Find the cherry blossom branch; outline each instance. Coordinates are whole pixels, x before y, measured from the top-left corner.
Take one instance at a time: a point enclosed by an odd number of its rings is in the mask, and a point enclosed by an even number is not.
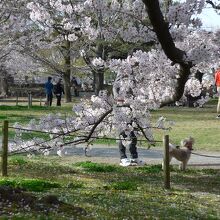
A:
[[[6,15],[3,14],[1,15],[0,20],[0,25],[4,23],[10,18],[11,14],[11,11],[5,18],[4,16]],[[3,17],[4,17],[4,18],[3,19]]]
[[[87,141],[90,139],[93,133],[99,124],[113,111],[112,107],[111,109],[104,113],[94,125],[90,131],[90,132],[87,138]]]
[[[0,60],[4,59],[6,57],[10,54],[12,50],[10,50],[10,51],[1,56],[0,55]]]
[[[69,141],[71,142],[67,142],[63,145],[68,145],[73,143],[77,143],[75,142],[80,141],[80,143],[84,143],[89,141],[92,136],[92,135],[99,124],[114,110],[112,108],[110,109],[103,114],[94,124],[92,128],[87,136],[85,136],[85,138],[79,140]]]

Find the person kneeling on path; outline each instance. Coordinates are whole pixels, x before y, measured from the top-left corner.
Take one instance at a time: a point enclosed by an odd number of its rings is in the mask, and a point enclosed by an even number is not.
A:
[[[137,150],[137,146],[136,148],[137,142],[137,138],[134,132],[135,131],[128,131],[124,130],[124,131],[120,133],[119,149],[120,155],[120,165],[123,166],[143,165],[145,164],[143,161],[139,160]],[[126,146],[130,147],[129,148],[130,154],[130,159],[127,158],[126,151]]]

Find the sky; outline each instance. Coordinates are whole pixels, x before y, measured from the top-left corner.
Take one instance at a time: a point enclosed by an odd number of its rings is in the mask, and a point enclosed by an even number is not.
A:
[[[206,8],[204,10],[203,8],[202,14],[201,14],[197,17],[200,17],[203,23],[203,27],[208,30],[212,31],[220,28],[220,14],[219,15],[216,13],[216,9],[215,11],[210,4],[206,4]],[[184,2],[187,0],[174,0],[178,2]],[[212,1],[215,3],[219,4],[219,1]],[[220,13],[220,10],[218,10],[219,12]]]
[[[200,17],[203,23],[203,27],[208,30],[215,30],[219,28],[220,28],[220,15],[218,15],[214,9],[210,7],[205,8],[202,12],[202,14],[198,17]]]

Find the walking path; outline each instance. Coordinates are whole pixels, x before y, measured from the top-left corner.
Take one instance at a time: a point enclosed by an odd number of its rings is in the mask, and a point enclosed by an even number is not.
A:
[[[103,163],[115,164],[119,164],[120,159],[119,158],[119,153],[117,145],[94,145],[88,152],[86,157],[85,154],[85,145],[78,145],[76,146],[66,146],[64,150],[64,154],[63,159],[68,162],[69,161],[74,162],[87,161]],[[206,157],[192,154],[188,164],[188,166],[205,167],[216,168],[220,169],[220,152],[206,151],[196,151],[192,153],[195,153],[212,156],[214,157]],[[160,147],[152,147],[149,149],[141,147],[138,147],[138,152],[139,158],[148,164],[161,164],[163,159],[163,147],[159,148]],[[180,164],[174,157],[170,164]],[[51,152],[52,155],[56,155],[56,152]],[[129,158],[129,152],[127,149],[127,155]],[[1,142],[0,144],[0,151],[1,149]]]
[[[89,156],[85,156],[85,153],[84,148],[81,144],[81,146],[70,147],[66,147],[64,151],[66,159],[68,160],[68,158],[76,162],[81,161],[87,161],[107,163],[114,164],[119,164],[119,154],[117,146],[111,145],[99,145],[93,146],[91,150],[88,153]],[[211,167],[220,168],[220,152],[212,152],[196,151],[195,153],[206,155],[214,156],[212,159],[212,157],[205,157],[192,154],[190,159],[189,162],[189,166],[199,166],[204,167],[202,166],[213,168]],[[163,148],[155,148],[153,147],[149,149],[145,148],[138,147],[138,150],[139,158],[143,160],[148,164],[161,164],[161,163],[163,159]],[[171,164],[176,164],[180,163],[176,160],[174,158],[171,162]],[[129,150],[126,155],[129,156]],[[219,158],[214,158],[215,156],[219,157]]]

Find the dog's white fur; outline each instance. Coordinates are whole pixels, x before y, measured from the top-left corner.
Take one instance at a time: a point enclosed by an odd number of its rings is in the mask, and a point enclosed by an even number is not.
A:
[[[194,138],[190,137],[182,140],[180,146],[181,144],[181,148],[177,148],[177,147],[171,144],[169,144],[169,161],[171,161],[173,157],[182,163],[180,165],[180,170],[186,170],[186,167],[191,155],[191,151],[194,149],[192,148],[195,141],[194,142]],[[162,164],[162,168],[163,166],[165,164]]]

